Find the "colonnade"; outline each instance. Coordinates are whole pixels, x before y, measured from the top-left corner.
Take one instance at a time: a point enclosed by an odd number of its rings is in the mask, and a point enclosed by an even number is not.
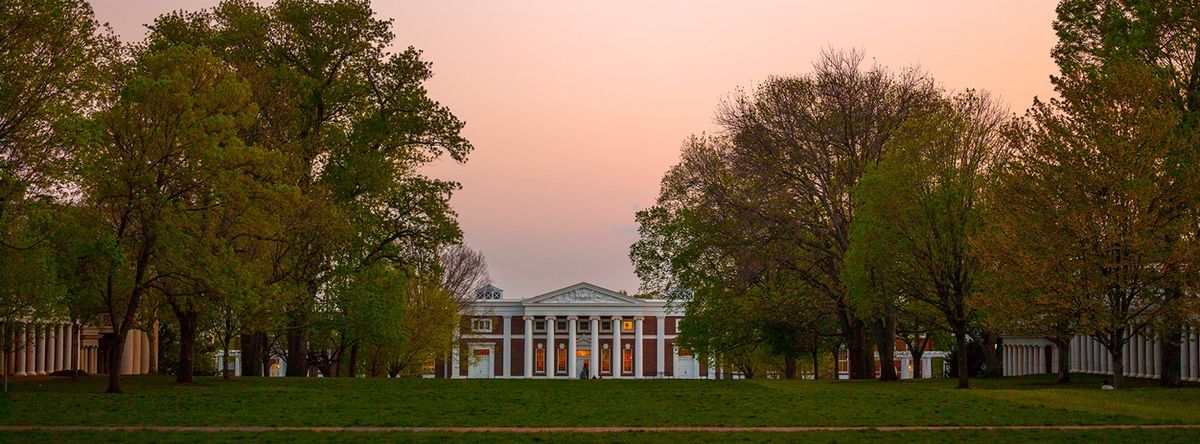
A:
[[[1005,376],[1020,376],[1029,374],[1048,373],[1045,363],[1047,347],[1052,361],[1057,361],[1058,354],[1055,346],[1045,339],[1006,339],[1003,349],[1004,372]],[[1129,377],[1157,379],[1161,377],[1162,342],[1153,336],[1138,334],[1129,338],[1122,348],[1124,375]],[[1097,374],[1110,374],[1114,371],[1108,349],[1093,337],[1079,335],[1071,339],[1069,370],[1074,373]],[[1180,367],[1182,379],[1186,381],[1200,381],[1200,329],[1189,327],[1183,330],[1180,347]],[[1052,362],[1050,373],[1057,372],[1058,362]]]
[[[566,377],[578,379],[580,363],[577,358],[578,323],[581,319],[577,316],[567,316],[567,344],[564,351],[556,347],[555,322],[559,319],[555,316],[545,316],[545,377],[553,379],[556,375],[557,353],[565,353],[567,357]],[[622,324],[624,318],[620,316],[612,316],[612,344],[609,349],[612,378],[623,378],[623,365]],[[591,377],[598,377],[601,372],[600,354],[603,348],[599,337],[601,316],[588,316],[592,350],[590,351],[588,365]],[[633,316],[634,325],[633,329],[634,339],[631,351],[633,360],[632,377],[641,379],[644,375],[643,352],[643,316]],[[524,316],[525,325],[524,332],[524,377],[534,377],[534,348],[533,328],[534,316]],[[661,321],[657,331],[660,345],[663,336]],[[658,352],[660,362],[663,352],[660,346]],[[658,367],[661,372],[661,361]]]
[[[12,338],[10,338],[14,353],[9,354],[7,368],[13,376],[27,376],[46,375],[59,371],[77,368],[80,342],[78,333],[71,323],[18,322],[12,324]]]
[[[1057,355],[1052,353],[1050,361],[1050,368],[1047,372],[1046,345],[1034,342],[1036,343],[1016,343],[1004,345],[1002,358],[1004,375],[1013,376],[1021,376],[1031,374],[1037,374],[1057,372],[1058,368]]]
[[[11,325],[13,352],[9,354],[6,368],[12,376],[33,376],[48,375],[58,371],[80,369],[90,374],[107,373],[100,360],[100,349],[93,339],[89,345],[84,345],[83,332],[73,324],[64,322],[15,322]],[[157,356],[156,344],[152,344],[149,333],[139,330],[129,330],[123,351],[122,374],[146,374],[150,372],[152,356]]]

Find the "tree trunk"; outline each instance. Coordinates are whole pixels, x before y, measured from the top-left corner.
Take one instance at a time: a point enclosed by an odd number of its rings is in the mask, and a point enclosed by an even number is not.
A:
[[[287,333],[288,346],[287,349],[287,365],[286,376],[291,377],[307,377],[308,369],[307,361],[308,357],[308,334],[303,315],[299,315],[298,319],[296,319],[294,325],[288,328]]]
[[[796,362],[797,360],[795,355],[791,354],[784,355],[783,366],[783,371],[785,379],[791,380],[796,378]]]
[[[1171,321],[1166,327],[1167,333],[1160,336],[1161,345],[1160,364],[1160,386],[1168,388],[1177,388],[1182,387],[1181,362],[1182,324]]]
[[[172,303],[171,305],[179,323],[180,330],[179,335],[180,347],[179,356],[176,373],[176,382],[180,384],[188,384],[194,382],[194,359],[198,313],[193,311],[181,310],[176,304]]]
[[[1055,384],[1070,384],[1070,373],[1071,345],[1070,347],[1071,337],[1056,337],[1054,338],[1049,338],[1056,347],[1058,351],[1058,377]]]
[[[912,375],[912,379],[923,379],[923,359],[924,347],[928,340],[929,340],[927,334],[926,337],[918,339],[915,341],[915,347],[910,345],[910,354],[912,361],[913,370]]]
[[[355,342],[351,347],[349,360],[348,367],[347,376],[352,378],[357,376],[357,366],[358,362],[359,346],[358,342]]]
[[[850,379],[874,379],[873,362],[873,353],[868,344],[867,329],[863,321],[848,313],[842,314],[843,334],[846,345]]]
[[[71,348],[70,353],[74,354],[78,349],[79,351],[82,338],[81,325],[82,324],[73,322],[72,325],[72,329]],[[79,361],[81,357],[75,354],[75,357],[72,361],[74,365],[71,374],[71,382],[78,382],[80,370]]]
[[[896,371],[894,361],[895,338],[894,323],[894,317],[889,321],[890,316],[886,316],[871,322],[871,329],[879,358],[879,364],[880,370],[879,381],[899,381],[899,376]]]
[[[1113,373],[1113,386],[1117,389],[1124,389],[1124,364],[1123,347],[1126,340],[1124,328],[1111,330],[1109,333],[1109,341],[1106,345],[1102,338],[1101,341],[1108,349],[1111,359],[1111,365]]]
[[[832,378],[830,378],[836,381],[840,379],[840,343],[835,339],[832,344],[833,367]]]
[[[981,376],[986,377],[991,377],[1002,376],[1002,372],[997,344],[1000,337],[993,332],[984,330],[981,334],[981,341],[982,355],[986,369]]]
[[[262,376],[259,349],[256,343],[256,333],[244,333],[239,336],[239,345],[242,353],[241,372],[242,376]]]
[[[816,342],[814,340],[814,345],[812,349],[811,353],[813,368],[813,380],[819,380],[819,371],[820,367],[819,354],[819,349]]]
[[[954,325],[954,333],[956,344],[956,362],[958,382],[957,388],[964,389],[969,388],[969,364],[966,326],[962,324]]]
[[[127,329],[121,329],[113,336],[115,337],[108,354],[108,364],[109,370],[108,385],[106,393],[122,393],[119,381],[124,351],[124,345],[127,333]]]

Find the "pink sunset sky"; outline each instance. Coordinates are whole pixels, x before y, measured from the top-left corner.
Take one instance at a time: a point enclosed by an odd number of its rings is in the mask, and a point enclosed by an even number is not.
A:
[[[468,123],[464,132],[476,148],[464,166],[448,161],[426,168],[429,175],[459,181],[464,187],[452,199],[470,246],[485,253],[495,284],[506,290],[506,297],[526,297],[585,281],[616,290],[636,291],[639,284],[628,258],[628,246],[637,239],[633,213],[654,203],[662,174],[677,160],[680,142],[690,134],[714,130],[713,113],[720,100],[739,87],[749,88],[771,75],[805,73],[823,48],[859,48],[878,63],[895,68],[917,64],[949,88],[989,89],[1019,113],[1037,96],[1051,96],[1049,77],[1056,70],[1048,55],[1056,39],[1051,27],[1056,2],[1050,0],[969,2],[959,1],[882,2],[870,1],[507,1],[374,1],[377,14],[395,20],[396,47],[416,46],[434,66],[435,76],[428,84],[429,93]],[[194,10],[215,5],[217,0],[146,1],[141,0],[92,0],[97,16],[128,41],[139,40],[155,16],[176,9]]]

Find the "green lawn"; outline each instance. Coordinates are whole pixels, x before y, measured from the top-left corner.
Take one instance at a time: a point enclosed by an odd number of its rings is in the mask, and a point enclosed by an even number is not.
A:
[[[0,425],[461,426],[866,426],[1003,425],[1200,424],[1200,386],[1166,391],[1155,386],[1155,381],[1132,381],[1124,391],[1099,391],[1099,377],[1076,376],[1077,384],[1065,387],[1053,385],[1050,376],[973,380],[971,390],[955,390],[953,380],[911,381],[900,383],[833,381],[580,380],[461,380],[281,379],[243,378],[230,381],[202,377],[196,385],[176,386],[169,377],[126,377],[123,381],[127,394],[103,395],[104,378],[92,377],[78,383],[57,379],[13,383],[10,394],[0,400]],[[1134,437],[1183,442],[1197,430],[1047,431],[819,432],[807,436],[820,441],[866,441],[881,433],[893,438],[907,436],[920,441],[954,438],[992,442],[1010,438],[1121,441]],[[196,436],[177,432],[105,432],[102,437],[116,441],[188,441]],[[96,435],[82,432],[24,432],[7,434],[20,442],[75,441],[72,437]],[[486,436],[430,434],[401,434],[407,440],[480,440]],[[393,440],[397,435],[353,434],[304,435],[314,439],[360,439]],[[721,434],[723,440],[789,440],[780,434]],[[620,441],[658,441],[685,434],[632,433]],[[502,441],[541,439],[536,435],[510,435]],[[236,434],[205,435],[206,439],[242,439]],[[571,435],[572,440],[603,441],[605,437]]]

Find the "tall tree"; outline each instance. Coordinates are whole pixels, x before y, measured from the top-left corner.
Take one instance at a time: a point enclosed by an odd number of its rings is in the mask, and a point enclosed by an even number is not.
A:
[[[1144,83],[1145,87],[1159,89],[1170,96],[1171,103],[1180,113],[1174,117],[1182,132],[1194,131],[1200,124],[1200,5],[1189,0],[1064,0],[1059,5],[1054,26],[1060,39],[1052,54],[1064,75],[1053,80],[1058,88],[1065,88],[1072,78],[1096,75],[1111,65],[1135,61],[1146,66],[1152,73],[1153,82]],[[1162,350],[1160,384],[1170,387],[1181,387],[1179,348],[1183,323],[1192,322],[1191,315],[1199,304],[1197,291],[1173,287],[1165,290],[1167,294],[1156,317],[1157,333],[1164,343]],[[1194,226],[1200,226],[1200,212],[1193,210],[1190,215]],[[1192,242],[1195,229],[1179,242]]]
[[[119,380],[126,333],[140,321],[135,318],[148,292],[179,276],[180,271],[159,266],[171,263],[171,254],[190,254],[170,248],[190,219],[214,210],[214,205],[201,197],[216,194],[214,188],[232,183],[226,178],[246,173],[257,150],[244,145],[237,133],[251,123],[257,110],[250,101],[249,87],[206,49],[176,47],[140,54],[116,86],[115,102],[92,117],[92,131],[81,149],[79,173],[85,204],[103,224],[102,238],[118,247],[123,257],[119,267],[113,267],[107,275],[102,299],[117,338],[111,348],[108,393],[120,393]]]
[[[931,79],[917,70],[906,70],[896,73],[878,66],[863,69],[863,54],[856,52],[826,52],[814,66],[814,72],[805,76],[772,78],[758,87],[753,94],[738,94],[718,112],[718,122],[731,138],[733,170],[747,177],[757,196],[772,196],[773,206],[741,208],[744,218],[758,218],[773,237],[787,243],[796,254],[784,251],[779,267],[791,270],[834,305],[848,350],[851,378],[873,378],[873,354],[867,339],[868,324],[850,306],[841,278],[844,255],[849,247],[850,225],[855,216],[855,204],[850,194],[862,175],[884,155],[888,141],[907,119],[924,114],[938,92]],[[892,347],[891,339],[877,346]]]
[[[447,108],[430,99],[422,85],[433,73],[415,48],[392,53],[391,21],[376,18],[367,0],[281,0],[265,7],[246,0],[227,0],[210,10],[162,16],[152,25],[151,46],[185,43],[207,46],[251,83],[254,100],[263,109],[255,126],[241,133],[246,141],[280,154],[284,159],[284,177],[296,190],[289,205],[279,208],[279,231],[261,236],[274,242],[269,281],[287,297],[287,367],[289,376],[307,375],[308,336],[322,294],[338,275],[369,268],[378,260],[409,266],[436,260],[436,249],[461,237],[447,200],[458,184],[424,177],[417,168],[444,154],[463,162],[472,147],[459,133],[464,125]]]
[[[0,319],[6,320],[0,329],[0,348],[5,354],[23,348],[25,344],[13,341],[16,323],[9,320],[68,314],[56,310],[54,302],[62,295],[66,284],[56,278],[55,252],[49,244],[59,234],[54,232],[57,202],[66,197],[71,181],[67,171],[71,153],[62,127],[89,109],[103,81],[105,60],[117,46],[114,38],[97,23],[90,5],[83,0],[13,0],[0,3]]]
[[[1008,191],[996,199],[1004,201],[1004,211],[1018,213],[1012,219],[1041,221],[1035,224],[1003,227],[1014,231],[1003,236],[1038,239],[1041,245],[1023,244],[1025,259],[1034,269],[1052,270],[1077,286],[1079,306],[1082,311],[1079,329],[1090,334],[1106,347],[1111,358],[1115,387],[1124,387],[1124,346],[1132,335],[1143,333],[1164,302],[1165,289],[1191,287],[1195,254],[1194,241],[1187,241],[1196,230],[1189,216],[1196,202],[1197,137],[1195,131],[1182,131],[1175,93],[1157,87],[1158,79],[1153,68],[1135,61],[1123,64],[1111,63],[1096,71],[1066,73],[1057,80],[1062,99],[1035,103],[1015,138],[1017,155],[1004,171]]]
[[[981,265],[978,252],[971,243],[981,227],[980,199],[989,169],[995,166],[1006,150],[1001,128],[1006,121],[1005,113],[985,94],[966,92],[942,101],[934,112],[910,119],[888,143],[888,151],[861,181],[855,195],[858,212],[852,227],[845,279],[851,293],[860,293],[859,300],[886,300],[894,294],[902,296],[899,301],[924,305],[940,314],[944,327],[955,337],[959,388],[969,388],[967,357],[968,334],[976,318],[976,302]]]

